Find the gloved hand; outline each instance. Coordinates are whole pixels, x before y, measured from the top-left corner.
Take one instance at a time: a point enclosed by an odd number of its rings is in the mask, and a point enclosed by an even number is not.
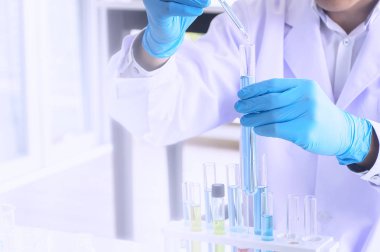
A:
[[[372,126],[367,120],[359,118],[341,110],[333,104],[317,84],[313,81],[301,79],[272,79],[248,86],[242,89],[238,93],[239,100],[235,105],[235,109],[239,112],[245,114],[240,120],[242,125],[254,127],[254,131],[258,134],[263,136],[280,138],[293,142],[306,150],[317,154],[328,155],[335,155],[341,165],[346,165],[363,161],[369,152],[371,142]]]
[[[148,23],[142,39],[142,43],[144,48],[151,56],[159,58],[166,58],[173,55],[182,42],[187,29],[196,18],[203,13],[203,9],[210,4],[210,0],[144,0],[144,4],[146,8]]]

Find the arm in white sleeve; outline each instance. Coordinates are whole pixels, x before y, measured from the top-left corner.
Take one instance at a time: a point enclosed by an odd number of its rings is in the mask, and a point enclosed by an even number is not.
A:
[[[124,39],[121,50],[113,56],[109,64],[111,71],[109,93],[109,111],[111,116],[133,134],[144,139],[149,142],[159,144],[169,144],[198,135],[221,124],[231,121],[238,116],[233,106],[237,98],[236,94],[239,88],[239,61],[238,46],[241,42],[238,31],[231,25],[224,15],[220,15],[213,20],[208,33],[196,42],[186,41],[172,58],[161,68],[152,72],[148,72],[138,65],[133,56],[132,47],[135,37],[130,35]]]
[[[112,57],[109,63],[109,74],[108,78],[110,81],[108,88],[108,97],[109,113],[112,118],[120,123],[133,134],[139,137],[143,137],[149,133],[149,116],[151,109],[149,106],[151,104],[150,99],[151,94],[154,90],[158,93],[166,88],[159,88],[160,84],[170,86],[166,84],[170,72],[175,72],[176,66],[169,60],[165,66],[155,71],[147,71],[136,62],[133,56],[132,46],[137,36],[135,36],[128,36],[124,38],[121,50]]]

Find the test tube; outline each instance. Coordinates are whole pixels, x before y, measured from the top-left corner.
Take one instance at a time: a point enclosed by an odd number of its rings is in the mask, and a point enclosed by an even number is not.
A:
[[[189,226],[190,222],[190,216],[189,211],[190,207],[189,202],[189,198],[190,182],[186,181],[182,183],[182,208],[184,224],[185,226]]]
[[[260,165],[257,166],[256,179],[257,179],[256,183],[257,185],[255,189],[254,196],[254,233],[257,235],[261,235],[261,222],[262,218],[261,213],[261,195],[267,191],[267,171],[266,156],[267,155],[263,154],[260,160]]]
[[[231,232],[242,232],[243,224],[242,200],[241,180],[240,178],[241,174],[239,165],[234,163],[226,165],[227,182],[228,200],[228,208],[229,228]]]
[[[261,223],[262,227],[261,232],[261,239],[265,241],[270,241],[274,240],[273,229],[273,194],[270,192],[263,192],[261,195]]]
[[[315,241],[319,240],[319,238],[317,234],[317,200],[315,196],[311,195],[306,195],[304,199],[304,226],[305,234],[304,239],[308,241]]]
[[[242,191],[242,208],[243,216],[242,220],[243,222],[243,226],[249,234],[249,229],[252,228],[253,228],[254,220],[254,216],[253,212],[254,206],[254,194],[250,193],[245,193],[247,192]]]
[[[228,208],[228,216],[229,226],[230,232],[235,233],[242,233],[244,229],[243,216],[243,194],[241,188],[241,172],[239,164],[232,164],[226,164],[227,186]],[[248,249],[243,249],[235,247],[232,247],[232,252],[248,252]]]
[[[191,230],[196,232],[201,231],[202,228],[201,223],[201,201],[200,184],[198,183],[190,183],[189,190],[189,198],[190,214]]]
[[[225,189],[224,184],[213,184],[212,187],[212,213],[213,221],[214,233],[220,235],[225,234],[225,208],[224,203]]]
[[[216,166],[214,162],[207,162],[203,164],[204,180],[204,190],[205,210],[205,217],[206,225],[207,229],[212,229],[212,217],[211,202],[211,198],[212,184],[216,184]]]
[[[190,185],[191,183],[187,181],[186,181],[182,183],[182,202],[183,222],[186,227],[190,227]],[[190,251],[190,245],[189,241],[185,240],[182,240],[181,243],[181,247],[186,249],[184,250],[186,251]]]
[[[297,242],[299,231],[299,202],[300,204],[299,196],[289,194],[287,200],[287,223],[286,228],[287,226],[286,238],[291,242]]]
[[[190,183],[189,186],[189,201],[190,215],[191,231],[196,232],[198,232],[202,230],[201,217],[201,191],[200,184],[198,183]],[[202,242],[193,240],[192,242],[191,240],[191,251],[194,252],[200,252],[201,250],[201,243]]]
[[[189,201],[190,215],[191,231],[196,232],[198,232],[202,230],[201,216],[201,188],[199,183],[197,183],[191,182],[193,183],[189,183]],[[191,241],[191,252],[201,252],[201,242],[199,241],[195,240]]]
[[[241,143],[240,150],[241,158],[242,180],[242,188],[245,193],[254,193],[255,185],[255,180],[256,172],[255,174],[256,165],[255,163],[256,159],[255,138],[255,134],[252,127],[245,127],[243,126],[241,130]],[[239,46],[240,58],[240,74],[241,88],[243,88],[254,83],[255,83],[255,44],[243,44]]]
[[[224,235],[225,233],[225,204],[224,206],[225,189],[224,184],[213,184],[212,187],[212,214],[213,220],[214,234],[219,235]],[[220,244],[215,244],[215,252],[224,252],[224,250],[225,246]]]

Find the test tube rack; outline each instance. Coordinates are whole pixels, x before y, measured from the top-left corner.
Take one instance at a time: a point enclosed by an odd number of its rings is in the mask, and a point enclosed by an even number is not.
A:
[[[325,236],[318,236],[317,241],[308,241],[300,239],[298,242],[290,241],[280,236],[275,233],[275,237],[273,241],[264,241],[259,237],[253,235],[253,230],[245,230],[245,232],[237,233],[233,233],[226,231],[226,235],[216,235],[212,233],[212,230],[206,230],[204,227],[203,231],[197,232],[191,231],[189,227],[184,225],[184,223],[179,221],[171,222],[162,230],[165,237],[165,252],[177,252],[181,251],[181,241],[197,241],[207,243],[226,245],[240,248],[253,249],[260,249],[265,251],[288,252],[337,252],[339,247],[339,242],[334,241],[333,237]]]

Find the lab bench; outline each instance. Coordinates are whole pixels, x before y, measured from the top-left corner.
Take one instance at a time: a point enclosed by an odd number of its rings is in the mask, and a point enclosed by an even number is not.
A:
[[[60,231],[32,227],[16,226],[13,231],[7,234],[7,239],[3,239],[4,237],[0,235],[0,241],[1,251],[16,251],[39,252],[106,252],[112,251],[113,252],[120,252],[124,251],[133,252],[137,252],[150,251],[149,248],[144,245],[129,241],[93,236],[91,234],[81,233],[71,233]]]

